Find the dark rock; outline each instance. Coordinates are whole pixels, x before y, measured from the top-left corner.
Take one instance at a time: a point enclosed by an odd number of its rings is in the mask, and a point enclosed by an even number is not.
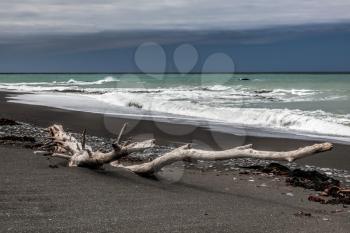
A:
[[[337,197],[339,198],[334,198],[327,201],[326,204],[330,204],[335,205],[341,204],[350,205],[350,197]]]
[[[325,199],[322,198],[318,196],[310,195],[308,198],[309,201],[318,202],[322,204],[325,204],[326,203]]]
[[[271,90],[255,90],[254,92],[257,94],[263,94],[270,93],[273,91]]]
[[[20,125],[20,124],[13,120],[4,118],[1,118],[0,121],[0,126],[8,125],[11,126],[16,125]]]
[[[299,169],[295,169],[290,172],[286,181],[289,184],[293,186],[303,187],[307,189],[312,189],[316,191],[323,191],[333,186],[338,186],[340,185],[340,181],[329,177],[328,176],[317,171],[304,171]]]
[[[296,216],[303,217],[301,216],[310,217],[312,216],[311,213],[307,213],[302,211],[298,211],[298,213],[293,214]]]
[[[2,136],[4,137],[0,137],[0,141],[4,141],[21,142],[28,142],[35,143],[35,138],[26,136]]]
[[[350,205],[350,190],[348,189],[342,189],[338,187],[333,187],[330,189],[325,191],[329,193],[329,195],[333,197],[333,198],[327,201],[327,204],[337,204]]]
[[[252,169],[265,173],[271,173],[275,175],[288,175],[291,171],[289,168],[278,163],[271,163],[265,166],[257,165],[242,167],[248,169]]]

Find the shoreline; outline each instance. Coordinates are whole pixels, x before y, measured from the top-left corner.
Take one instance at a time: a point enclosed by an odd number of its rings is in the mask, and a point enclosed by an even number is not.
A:
[[[9,93],[8,101],[12,103],[34,105],[43,107],[56,108],[71,111],[107,115],[121,119],[142,121],[142,120],[160,123],[165,123],[189,126],[203,128],[210,131],[243,136],[278,138],[293,139],[309,141],[327,141],[332,143],[350,145],[349,137],[347,137],[330,133],[329,135],[294,129],[276,128],[265,126],[246,125],[243,123],[231,123],[223,121],[203,118],[189,115],[181,115],[172,113],[156,112],[135,108],[113,105],[90,96],[76,94],[75,91],[69,91],[65,90],[45,93],[8,92],[6,91],[3,93]],[[76,93],[85,94],[93,94],[93,92],[80,92],[80,90]]]
[[[128,122],[129,128],[126,132],[126,137],[131,136],[135,138],[144,139],[155,138],[160,145],[165,145],[171,143],[192,143],[199,147],[210,148],[214,150],[221,150],[246,144],[253,144],[256,149],[263,150],[281,150],[279,151],[291,150],[319,142],[323,142],[326,140],[320,140],[316,141],[312,140],[292,139],[267,137],[247,136],[238,136],[231,133],[217,132],[204,127],[191,125],[163,122],[155,122],[151,120],[140,119],[142,120],[124,118],[115,116],[93,113],[74,111],[42,106],[6,102],[6,97],[14,93],[8,92],[0,92],[0,108],[4,110],[0,113],[0,117],[5,117],[43,127],[47,127],[52,124],[57,123],[64,125],[65,128],[78,133],[86,129],[91,135],[109,138],[115,137],[115,132],[116,134],[125,122]],[[335,143],[335,148],[330,152],[304,159],[297,162],[303,165],[311,165],[320,167],[350,170],[350,157],[348,153],[350,149],[350,145]]]

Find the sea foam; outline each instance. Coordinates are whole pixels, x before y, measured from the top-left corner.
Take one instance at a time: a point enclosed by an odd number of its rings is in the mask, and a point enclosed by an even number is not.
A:
[[[326,135],[333,136],[350,137],[350,114],[345,115],[328,113],[321,110],[311,111],[304,111],[296,109],[280,109],[258,108],[230,107],[218,107],[206,105],[193,101],[188,97],[186,101],[186,94],[180,99],[173,100],[165,97],[161,98],[155,94],[153,96],[141,94],[136,94],[124,92],[108,93],[101,95],[94,96],[93,98],[106,103],[118,106],[126,107],[131,102],[139,104],[145,110],[155,114],[166,113],[190,117],[194,117],[210,121],[250,127],[278,129],[278,130],[303,133],[308,134]]]

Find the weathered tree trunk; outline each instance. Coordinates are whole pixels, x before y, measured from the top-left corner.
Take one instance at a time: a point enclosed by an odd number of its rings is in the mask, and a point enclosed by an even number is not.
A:
[[[126,169],[137,174],[144,175],[151,175],[157,172],[163,167],[178,161],[199,160],[213,161],[220,160],[226,160],[238,158],[253,158],[271,160],[286,161],[290,162],[315,154],[331,150],[334,146],[330,143],[316,144],[291,151],[283,152],[253,150],[252,145],[247,145],[222,151],[209,151],[196,149],[192,149],[190,144],[180,147],[169,152],[164,155],[157,158],[152,161],[136,165],[125,166],[118,163],[119,159],[128,155],[134,152],[139,152],[149,148],[155,147],[155,140],[150,140],[128,144],[127,143],[121,144],[120,139],[127,125],[125,124],[120,132],[117,140],[113,145],[113,151],[107,153],[103,153],[99,151],[92,151],[92,148],[85,143],[85,137],[86,131],[84,130],[82,143],[64,131],[62,125],[54,125],[48,128],[50,135],[53,141],[50,144],[51,152],[41,151],[35,152],[38,154],[44,154],[69,160],[69,166],[72,167],[78,166],[83,167],[98,168],[105,164],[111,163],[112,166]]]

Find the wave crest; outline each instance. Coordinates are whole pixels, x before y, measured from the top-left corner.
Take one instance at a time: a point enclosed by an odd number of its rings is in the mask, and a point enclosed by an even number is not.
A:
[[[94,81],[78,81],[74,79],[70,79],[69,81],[65,82],[61,82],[61,84],[67,83],[67,84],[84,85],[99,85],[112,82],[118,82],[119,80],[111,76],[108,76],[100,80]]]
[[[156,114],[162,113],[179,115],[199,118],[217,122],[233,124],[250,127],[254,127],[287,131],[298,132],[307,134],[326,135],[333,136],[350,137],[350,114],[342,115],[325,112],[321,110],[313,111],[308,111],[285,109],[254,108],[226,107],[213,107],[192,101],[182,101],[163,99],[156,97],[152,97],[140,94],[125,93],[119,93],[108,93],[93,97],[106,103],[125,107],[131,101],[136,102],[143,106],[143,109]]]

